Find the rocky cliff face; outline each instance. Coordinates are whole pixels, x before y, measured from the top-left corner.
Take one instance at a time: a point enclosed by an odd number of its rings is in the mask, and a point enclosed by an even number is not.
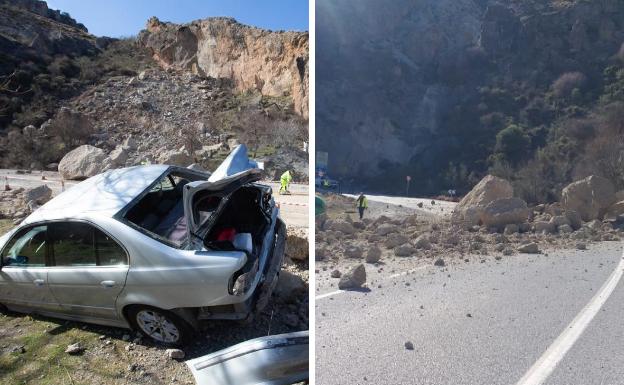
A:
[[[319,0],[317,6],[317,68],[316,80],[317,150],[329,152],[329,171],[336,177],[382,188],[392,185],[400,192],[407,174],[419,181],[418,191],[431,193],[450,188],[440,180],[451,162],[466,164],[470,172],[485,173],[488,156],[494,152],[496,134],[511,122],[532,131],[530,153],[546,142],[548,129],[558,117],[571,113],[571,102],[551,99],[551,85],[565,72],[579,72],[585,75],[587,87],[579,89],[585,107],[598,99],[603,87],[603,70],[614,63],[614,57],[624,40],[624,3],[619,0],[584,1],[580,0],[516,0],[505,2],[482,0],[395,1],[392,5],[371,0],[347,0],[339,2]]]
[[[151,18],[139,36],[139,43],[153,51],[153,56],[163,67],[189,70],[198,75],[231,79],[236,89],[242,91],[255,90],[266,96],[281,97],[291,97],[297,113],[306,117],[308,113],[308,50],[309,44],[307,32],[273,32],[243,25],[230,18],[209,18],[182,25],[161,22],[156,18]]]

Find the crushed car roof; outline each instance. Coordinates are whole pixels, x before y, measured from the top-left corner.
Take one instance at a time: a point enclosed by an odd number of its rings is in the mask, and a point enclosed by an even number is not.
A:
[[[110,170],[81,182],[55,197],[30,215],[25,221],[30,222],[74,217],[80,214],[88,212],[96,212],[100,215],[112,217],[146,189],[157,179],[171,167],[167,165],[146,165]]]

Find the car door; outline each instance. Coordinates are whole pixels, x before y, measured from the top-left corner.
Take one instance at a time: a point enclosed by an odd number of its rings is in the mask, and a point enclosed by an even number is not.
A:
[[[19,310],[56,312],[60,309],[59,304],[51,293],[47,282],[49,243],[47,236],[47,225],[41,224],[26,227],[16,231],[2,251],[0,277],[0,303]]]
[[[128,259],[125,249],[115,240],[111,236],[87,222],[53,222],[49,226],[50,251],[52,266],[48,272],[48,282],[51,292],[60,304],[62,311],[75,317],[106,320],[115,320],[119,318],[115,305],[118,296],[124,287],[128,270]]]

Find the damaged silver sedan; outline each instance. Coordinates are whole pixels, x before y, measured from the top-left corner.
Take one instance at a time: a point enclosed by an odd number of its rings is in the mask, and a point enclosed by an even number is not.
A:
[[[137,329],[158,342],[174,345],[186,343],[201,320],[221,319],[236,320],[247,319],[265,306],[275,285],[284,257],[285,227],[268,186],[256,183],[262,174],[256,163],[248,159],[245,145],[235,149],[213,174],[173,166],[161,165],[141,166],[112,170],[88,179],[62,193],[31,214],[16,228],[0,238],[0,305],[15,311],[30,312],[72,320]]]

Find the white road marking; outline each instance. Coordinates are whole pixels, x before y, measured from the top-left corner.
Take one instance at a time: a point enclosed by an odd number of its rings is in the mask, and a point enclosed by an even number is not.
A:
[[[335,291],[319,295],[315,297],[315,300],[317,300],[331,296],[337,294],[339,294],[345,291],[343,290],[339,290]]]
[[[415,273],[416,271],[425,269],[431,266],[421,266],[419,267],[414,269],[399,273],[394,274],[389,276],[388,279],[393,279],[399,277],[404,276],[408,274]],[[317,300],[325,298],[342,293],[346,292],[348,290],[338,290],[332,292],[321,294],[315,297],[315,300]]]
[[[598,292],[591,300],[573,320],[539,359],[517,383],[516,385],[538,385],[544,382],[578,339],[613,292],[622,277],[624,273],[624,259],[622,259],[610,276]]]

